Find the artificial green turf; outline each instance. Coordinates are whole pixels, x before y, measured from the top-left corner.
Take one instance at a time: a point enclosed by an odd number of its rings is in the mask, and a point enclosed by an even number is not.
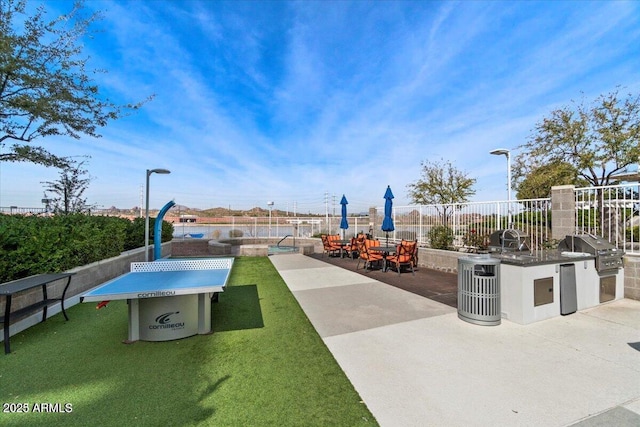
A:
[[[66,323],[61,313],[11,338],[12,354],[0,356],[0,401],[3,405],[25,403],[30,413],[0,413],[0,425],[79,425],[119,426],[128,425],[169,426],[211,425],[220,426],[332,426],[378,425],[306,317],[268,258],[236,258],[227,289],[213,306],[214,334],[196,336],[169,342],[139,342],[129,345],[121,344],[127,335],[127,309],[125,301],[113,301],[105,308],[96,311],[94,303],[79,304],[68,310],[70,320]],[[71,404],[71,413],[33,413],[40,403]]]

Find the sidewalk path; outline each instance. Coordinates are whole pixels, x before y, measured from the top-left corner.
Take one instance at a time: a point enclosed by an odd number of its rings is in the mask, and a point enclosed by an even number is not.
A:
[[[640,302],[625,299],[573,314],[523,326],[504,320],[501,325],[492,327],[472,325],[459,319],[455,308],[307,256],[296,254],[271,256],[271,260],[322,338],[381,426],[640,426]]]

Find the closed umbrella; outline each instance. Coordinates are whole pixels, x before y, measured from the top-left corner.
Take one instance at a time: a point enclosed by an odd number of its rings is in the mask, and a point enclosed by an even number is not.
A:
[[[381,229],[386,232],[387,242],[388,247],[388,233],[395,230],[392,215],[392,207],[393,203],[392,199],[394,198],[393,194],[389,186],[388,186],[384,196],[385,202],[385,214],[382,225]]]
[[[342,206],[341,212],[342,216],[340,226],[341,229],[344,230],[348,229],[347,210],[347,206],[348,202],[344,194],[343,195],[340,203]],[[345,233],[343,230],[343,238],[345,237]]]

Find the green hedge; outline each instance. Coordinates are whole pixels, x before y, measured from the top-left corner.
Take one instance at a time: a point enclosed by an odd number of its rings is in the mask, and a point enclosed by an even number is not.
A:
[[[133,221],[117,217],[90,216],[82,214],[47,216],[0,215],[0,283],[2,283],[40,273],[59,272],[118,255],[124,251],[144,246],[144,218],[137,218]],[[163,242],[171,240],[173,232],[173,225],[163,220],[162,237]],[[153,225],[149,233],[153,235]]]

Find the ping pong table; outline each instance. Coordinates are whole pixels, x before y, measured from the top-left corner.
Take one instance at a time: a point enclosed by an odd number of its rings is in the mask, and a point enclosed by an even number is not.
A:
[[[127,300],[129,324],[128,329],[128,343],[140,340],[147,341],[165,341],[178,339],[200,334],[212,333],[211,316],[211,300],[216,293],[224,291],[233,265],[233,258],[209,258],[207,259],[181,259],[131,263],[131,271],[91,290],[81,296],[81,302],[100,302],[105,304],[111,300]]]

